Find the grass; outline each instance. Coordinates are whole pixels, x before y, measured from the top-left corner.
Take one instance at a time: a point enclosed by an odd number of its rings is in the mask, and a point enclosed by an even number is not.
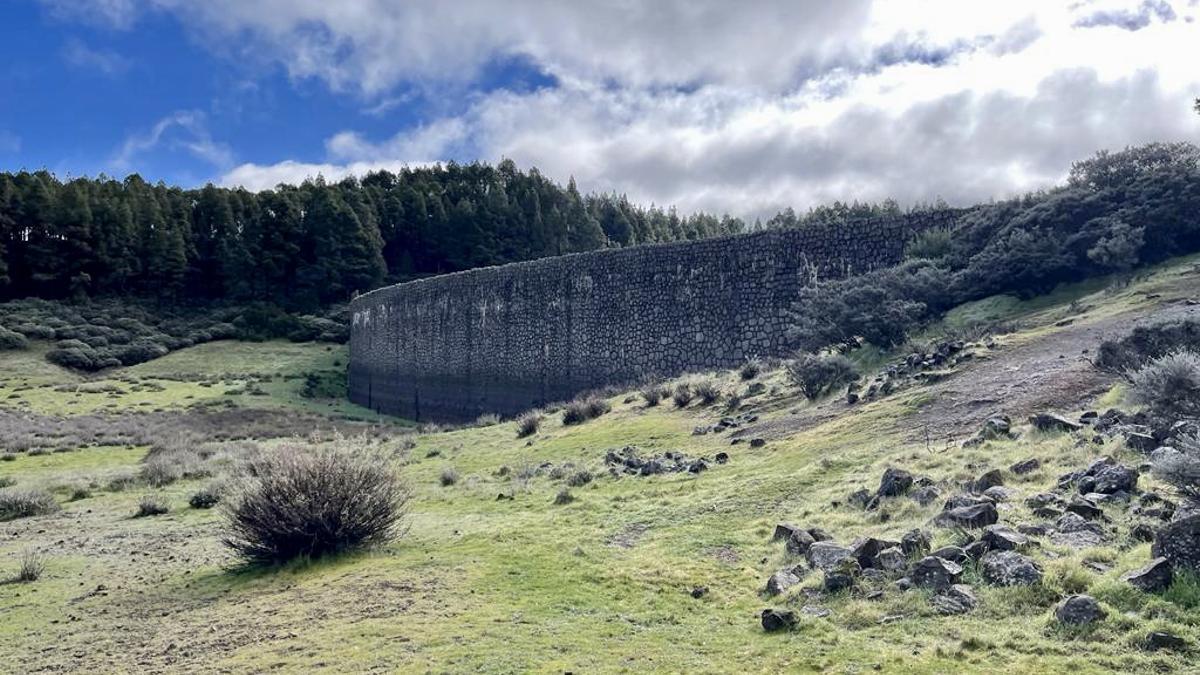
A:
[[[1137,649],[1149,630],[1168,630],[1200,645],[1197,581],[1184,578],[1160,596],[1132,592],[1119,576],[1149,561],[1149,544],[1074,551],[1048,542],[1032,553],[1047,570],[1044,586],[1027,589],[976,588],[980,608],[960,618],[935,615],[922,595],[885,588],[877,601],[846,594],[810,600],[802,592],[821,583],[818,574],[769,604],[794,608],[813,603],[831,610],[828,618],[803,617],[795,633],[764,635],[756,620],[765,603],[758,593],[769,573],[795,562],[770,537],[776,522],[791,521],[825,528],[844,544],[858,536],[893,536],[926,524],[941,504],[922,507],[904,498],[888,499],[873,513],[834,504],[858,488],[874,489],[885,466],[897,465],[950,486],[1028,457],[1037,456],[1044,466],[1025,477],[1005,473],[1005,484],[1027,495],[1050,488],[1057,476],[1105,453],[1136,462],[1119,444],[1077,447],[1070,436],[1026,432],[1019,441],[993,441],[969,449],[928,448],[904,435],[904,420],[918,408],[944,403],[916,388],[850,409],[760,449],[730,444],[727,434],[691,435],[694,427],[718,420],[719,409],[606,398],[612,412],[577,426],[545,422],[536,433],[519,439],[509,423],[418,435],[410,448],[393,435],[355,443],[389,450],[412,495],[407,536],[380,550],[285,565],[268,571],[230,572],[231,555],[220,544],[222,510],[184,507],[212,478],[179,479],[154,493],[174,507],[162,516],[132,519],[145,485],[114,493],[104,488],[109,478],[137,471],[147,447],[91,447],[0,462],[0,476],[11,476],[20,487],[46,487],[61,500],[63,512],[6,522],[0,544],[0,570],[16,570],[24,550],[54,550],[53,569],[34,585],[0,584],[0,660],[17,672],[56,668],[115,670],[546,672],[680,671],[981,672],[1138,672],[1187,670],[1190,656]],[[103,377],[127,390],[123,376],[162,383],[166,401],[185,406],[188,377],[208,373],[226,384],[201,390],[221,399],[226,385],[257,379],[266,396],[238,396],[239,404],[321,412],[335,420],[346,408],[299,400],[303,379],[289,375],[332,367],[340,355],[317,346],[270,343],[197,347]],[[1186,282],[1178,267],[1165,267],[1119,293],[1082,289],[1045,303],[994,302],[970,310],[1022,322],[1022,330],[1003,339],[1017,343],[1054,328],[1071,300],[1095,305],[1076,320],[1093,317],[1146,302],[1137,292]],[[613,478],[603,464],[605,450],[636,444],[645,455],[680,449],[692,457],[730,453],[730,461],[702,473]],[[5,391],[30,383],[42,409],[69,413],[75,393],[54,388],[79,381],[70,373],[30,369],[20,353],[0,355]],[[1064,632],[1048,620],[1060,596],[1085,588],[1110,610],[1110,620],[1088,632]],[[778,371],[755,378],[780,392],[746,399],[763,421],[779,420],[808,405]],[[1006,524],[1035,520],[1019,499],[1001,514]],[[712,375],[725,392],[746,388],[737,371]],[[95,482],[91,498],[67,502],[73,486]],[[138,398],[122,393],[115,411],[137,409]],[[559,481],[537,467],[570,465]],[[948,544],[954,533],[933,529],[935,547]],[[572,502],[553,503],[569,482]],[[442,473],[452,466],[455,483],[442,487]],[[701,599],[689,594],[696,585],[710,589]],[[1163,489],[1145,475],[1142,487]]]

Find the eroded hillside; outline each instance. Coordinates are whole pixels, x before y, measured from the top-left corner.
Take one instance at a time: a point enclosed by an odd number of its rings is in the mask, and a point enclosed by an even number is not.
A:
[[[1138,590],[1121,576],[1150,562],[1150,546],[1138,525],[1161,526],[1164,500],[1179,502],[1171,489],[1142,471],[1132,497],[1080,504],[1078,484],[1114,466],[1138,469],[1146,457],[1096,421],[1112,406],[1128,410],[1119,381],[1089,363],[1100,341],[1154,318],[1200,314],[1200,273],[1193,258],[1152,269],[1127,286],[1095,281],[1026,302],[1000,296],[958,308],[908,349],[855,356],[868,376],[852,406],[842,391],[809,404],[779,367],[744,378],[737,371],[710,375],[722,399],[677,407],[669,395],[651,408],[636,391],[609,396],[609,411],[579,424],[562,425],[562,411],[547,411],[536,432],[521,439],[510,421],[442,432],[351,424],[357,410],[299,396],[302,371],[331,366],[345,354],[312,345],[280,357],[281,344],[212,343],[92,380],[7,361],[0,390],[8,439],[30,430],[31,418],[61,431],[101,410],[119,418],[146,409],[187,417],[206,410],[271,411],[273,428],[291,426],[301,437],[265,439],[252,425],[233,434],[211,425],[162,422],[162,437],[116,446],[94,437],[59,440],[60,453],[35,444],[5,454],[0,480],[50,490],[62,510],[0,523],[0,571],[7,577],[28,550],[44,556],[46,570],[36,582],[0,584],[0,657],[16,671],[258,671],[269,670],[492,672],[744,671],[925,672],[1186,671],[1200,642],[1200,582],[1185,574],[1155,593]],[[221,509],[190,508],[189,501],[257,448],[287,443],[382,448],[391,455],[413,493],[406,535],[381,550],[264,570],[240,571],[221,543]],[[1075,627],[1055,618],[1060,600],[1082,592],[1096,599],[1105,618]],[[181,475],[157,476],[153,456],[196,449]],[[133,517],[145,494],[166,501],[167,514]],[[955,546],[965,550],[948,565],[921,562],[926,552]],[[1152,631],[1182,638],[1184,651],[1147,644]],[[770,608],[790,629],[765,632],[762,611]],[[1035,427],[1027,419],[1040,412],[1064,417]],[[1007,554],[981,560],[980,541]],[[989,512],[1002,527],[983,531]],[[213,371],[222,376],[171,377]]]

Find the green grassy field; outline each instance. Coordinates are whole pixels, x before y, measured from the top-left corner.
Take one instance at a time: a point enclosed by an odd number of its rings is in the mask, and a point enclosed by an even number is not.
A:
[[[27,549],[46,555],[46,574],[33,583],[0,584],[0,671],[89,670],[100,672],[794,672],[1184,672],[1195,668],[1194,655],[1142,650],[1147,631],[1168,630],[1200,645],[1200,586],[1183,578],[1164,596],[1135,592],[1118,577],[1149,560],[1149,545],[1130,543],[1125,509],[1114,507],[1109,544],[1081,551],[1039,539],[1031,554],[1046,571],[1044,584],[1020,589],[988,587],[967,570],[981,602],[969,615],[942,617],[924,593],[866,582],[861,592],[823,593],[818,572],[780,598],[759,595],[769,574],[796,562],[770,537],[776,523],[787,521],[822,527],[840,542],[928,527],[938,546],[956,541],[960,533],[928,526],[941,506],[895,497],[871,513],[845,503],[849,492],[875,488],[885,467],[897,465],[934,479],[947,496],[984,471],[1036,456],[1043,467],[1031,474],[1004,478],[1021,496],[1001,506],[1001,523],[1036,523],[1022,498],[1052,488],[1058,476],[1107,453],[1135,466],[1141,460],[1114,440],[1100,446],[1069,435],[1025,431],[1020,439],[966,448],[918,439],[908,424],[916,415],[951,404],[920,385],[858,407],[806,403],[778,370],[759,376],[769,393],[744,399],[743,410],[780,424],[825,406],[833,412],[755,449],[724,434],[691,434],[725,414],[722,405],[648,408],[633,395],[614,395],[610,413],[579,426],[565,426],[550,412],[536,435],[518,440],[512,422],[457,430],[419,432],[398,427],[376,437],[319,441],[380,447],[391,455],[413,495],[407,535],[381,550],[266,570],[240,571],[220,544],[220,512],[187,508],[187,497],[212,478],[108,489],[111,477],[137,471],[146,447],[88,447],[0,461],[0,475],[23,487],[47,486],[62,503],[62,512],[0,523],[0,579],[10,575]],[[303,372],[336,372],[346,364],[346,350],[317,345],[221,343],[196,346],[138,366],[84,378],[46,363],[37,350],[0,355],[0,406],[60,417],[69,426],[73,415],[158,408],[201,411],[206,402],[373,421],[374,414],[338,399],[302,397]],[[1116,293],[1091,283],[1033,301],[994,299],[956,310],[946,324],[1001,319],[1015,324],[991,356],[1055,333],[1063,317],[1099,322],[1154,308],[1194,289],[1190,260],[1165,267]],[[674,449],[694,457],[729,452],[730,461],[698,474],[613,477],[602,463],[606,451],[629,445],[648,455]],[[1086,590],[1109,608],[1109,618],[1085,630],[1066,630],[1053,621],[1052,607],[1063,595]],[[770,606],[829,610],[826,617],[805,615],[792,633],[764,634],[757,613]],[[136,502],[145,494],[160,494],[172,505],[167,515],[133,519]],[[593,481],[570,489],[574,502],[556,506],[555,497],[578,468],[592,471]],[[726,392],[746,388],[735,373],[716,373]],[[1117,388],[1089,408],[1121,402]],[[79,485],[95,485],[87,498],[69,500]],[[1145,474],[1139,487],[1167,492]],[[439,479],[450,468],[460,476],[452,486]],[[296,437],[271,444],[319,442]]]

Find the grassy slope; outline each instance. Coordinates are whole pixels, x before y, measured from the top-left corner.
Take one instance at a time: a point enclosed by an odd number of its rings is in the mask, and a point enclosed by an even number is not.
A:
[[[1117,445],[1077,447],[1070,437],[1037,434],[967,450],[928,449],[900,434],[904,419],[930,400],[913,388],[759,449],[730,445],[723,435],[691,436],[691,428],[719,418],[719,409],[646,409],[615,396],[613,413],[578,427],[563,427],[551,416],[532,441],[516,440],[511,424],[422,435],[413,446],[390,440],[415,495],[410,533],[385,550],[267,572],[232,573],[217,540],[217,513],[187,510],[185,497],[202,482],[181,482],[163,491],[174,507],[167,517],[130,519],[139,491],[108,493],[66,504],[62,514],[0,524],[0,576],[28,546],[51,554],[48,574],[34,585],[0,584],[0,662],[123,670],[376,670],[517,672],[676,671],[729,672],[799,670],[926,672],[1156,671],[1189,668],[1188,657],[1143,652],[1134,646],[1152,628],[1167,628],[1200,644],[1200,608],[1128,591],[1117,577],[1148,559],[1148,545],[1075,551],[1045,544],[1035,555],[1048,571],[1044,588],[1018,590],[977,586],[982,605],[965,617],[937,617],[920,593],[887,590],[878,601],[845,595],[805,597],[803,588],[769,602],[757,596],[768,574],[792,561],[769,538],[775,522],[792,521],[823,527],[844,543],[862,535],[895,535],[928,522],[938,508],[895,499],[873,514],[833,503],[859,487],[873,488],[886,465],[895,464],[952,483],[1033,455],[1045,465],[1031,476],[1005,478],[1025,496],[1049,488],[1057,476],[1103,453],[1125,455]],[[339,355],[275,344],[201,346],[107,377],[153,379],[167,388],[153,405],[186,405],[187,396],[211,396],[255,373],[288,374],[331,365]],[[1053,303],[988,302],[961,311],[1024,319],[1032,325],[1005,340],[1019,342],[1046,330],[1080,296],[1108,312],[1150,301],[1138,292],[1172,282],[1177,266],[1113,298],[1070,289]],[[0,472],[28,485],[49,484],[135,465],[139,451],[93,448],[0,463]],[[603,451],[630,444],[650,453],[673,448],[694,456],[729,451],[732,462],[704,473],[618,479],[602,474]],[[6,355],[1,399],[20,381],[40,385],[9,401],[47,412],[68,413],[86,406],[52,385],[79,380],[26,354]],[[1064,632],[1049,619],[1060,594],[1085,588],[1110,606],[1110,619],[1091,631]],[[546,462],[587,466],[600,476],[565,507],[551,503],[563,484],[544,475],[522,482],[514,470]],[[767,636],[758,626],[758,610],[783,604],[823,606],[833,612],[825,619],[806,618],[794,633]],[[755,405],[777,417],[803,405],[775,372],[764,377],[780,390]],[[295,392],[301,381],[274,379],[260,405],[307,405]],[[229,381],[209,389],[163,377],[216,372]],[[1019,501],[1002,513],[1002,522],[1035,522]],[[451,466],[463,476],[456,486],[442,487],[437,478]],[[1083,567],[1086,560],[1113,565],[1103,574]],[[115,401],[119,409],[142,402],[130,393]],[[701,600],[688,593],[697,584],[710,590]],[[937,545],[951,541],[952,533],[937,531]],[[820,585],[816,573],[803,586]]]

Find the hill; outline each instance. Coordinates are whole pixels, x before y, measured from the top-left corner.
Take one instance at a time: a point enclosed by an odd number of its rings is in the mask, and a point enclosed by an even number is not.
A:
[[[1140,474],[1134,501],[1100,503],[1104,518],[1075,528],[1040,509],[1077,492],[1059,479],[1104,457],[1137,468],[1146,457],[1093,424],[1071,431],[1040,430],[1025,420],[1042,412],[1063,415],[1072,426],[1087,412],[1127,406],[1121,380],[1090,365],[1100,341],[1155,319],[1196,315],[1198,258],[1161,263],[1127,283],[1100,278],[1027,299],[997,295],[962,305],[888,353],[870,347],[853,352],[867,384],[898,383],[850,406],[841,392],[809,402],[778,363],[757,373],[721,372],[686,379],[721,391],[720,401],[649,406],[637,392],[607,392],[608,412],[580,424],[563,425],[562,410],[547,411],[535,434],[518,439],[515,424],[488,419],[464,429],[401,428],[309,384],[307,373],[333,371],[345,362],[345,347],[314,344],[212,342],[90,377],[46,365],[35,349],[1,354],[4,454],[0,480],[49,490],[62,510],[0,523],[0,571],[15,570],[28,550],[45,557],[45,571],[36,582],[0,584],[0,657],[15,670],[231,671],[433,671],[525,672],[881,670],[885,672],[1161,672],[1191,668],[1189,653],[1147,648],[1147,634],[1159,630],[1200,645],[1200,580],[1184,573],[1156,594],[1136,590],[1120,577],[1150,561],[1150,543],[1139,539],[1137,525],[1156,523],[1147,493],[1176,501],[1171,489],[1149,473]],[[337,445],[388,452],[413,493],[406,535],[382,549],[264,570],[236,570],[221,543],[220,511],[188,507],[188,501],[256,447]],[[978,561],[962,565],[975,605],[960,615],[929,589],[900,590],[892,577],[863,573],[848,590],[829,591],[823,575],[773,537],[780,523],[816,528],[843,546],[866,537],[897,541],[916,528],[928,533],[930,549],[973,543],[980,529],[934,525],[947,500],[987,481],[999,520],[1043,574],[1032,586],[998,586]],[[1084,592],[1097,599],[1107,618],[1083,627],[1056,621],[1055,606],[1066,596]],[[888,468],[904,470],[915,480],[907,493],[871,500]],[[764,632],[761,611],[789,609],[798,625],[787,631]],[[971,440],[999,415],[1010,418],[1014,434]],[[915,351],[930,361],[902,378],[886,375]],[[133,517],[146,494],[165,502],[166,514]],[[798,566],[798,579],[775,578],[784,593],[766,596],[767,579]],[[165,476],[154,458],[177,452],[169,466]]]

